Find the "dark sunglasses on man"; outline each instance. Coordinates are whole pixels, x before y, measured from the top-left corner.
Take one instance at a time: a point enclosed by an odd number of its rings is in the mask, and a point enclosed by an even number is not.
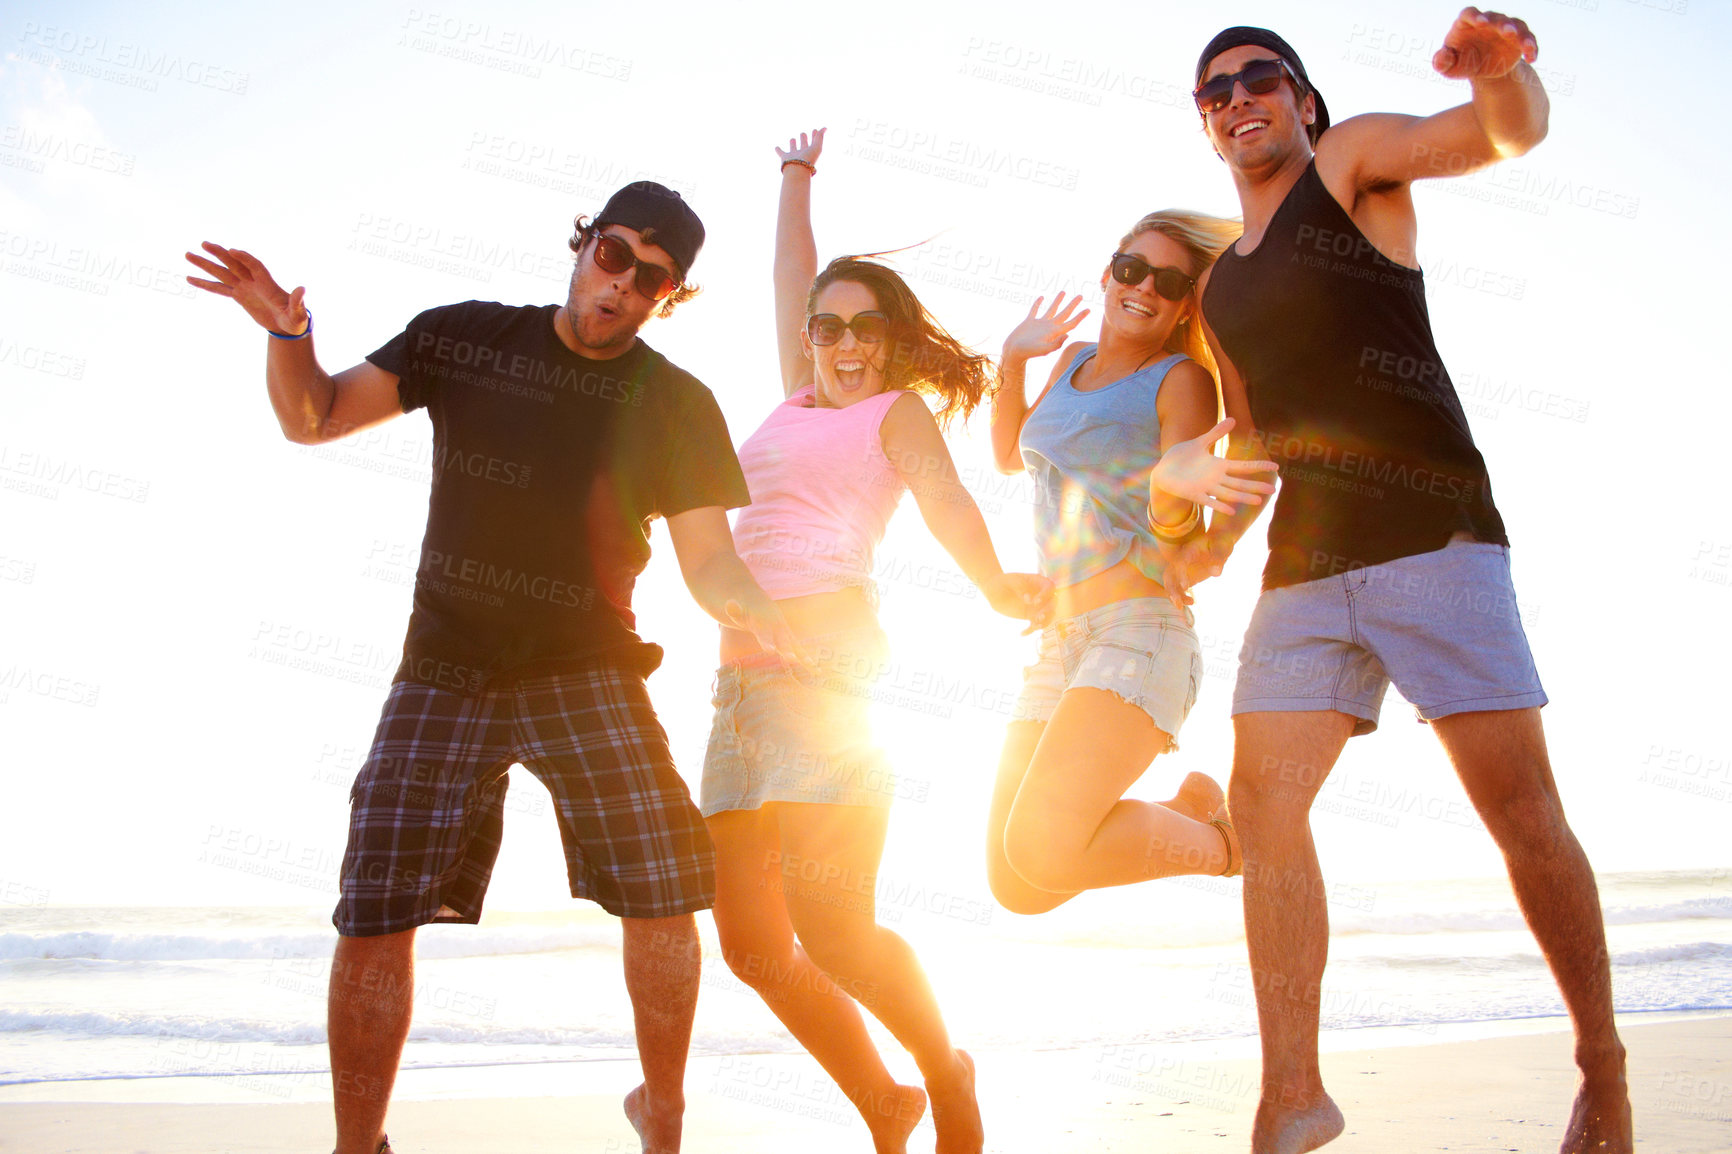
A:
[[[1174,267],[1154,266],[1137,256],[1117,251],[1112,257],[1110,267],[1111,275],[1115,281],[1128,287],[1135,287],[1152,274],[1154,291],[1161,297],[1170,301],[1181,301],[1195,286],[1196,280]]]
[[[809,339],[814,346],[826,346],[838,343],[845,331],[852,331],[859,342],[866,344],[879,344],[888,336],[889,320],[882,312],[868,310],[860,312],[847,321],[834,314],[817,314],[808,318],[806,330]]]
[[[673,293],[679,284],[679,279],[662,267],[638,258],[628,243],[618,237],[596,232],[593,254],[595,264],[609,274],[620,274],[636,267],[634,283],[637,291],[653,302],[660,302]]]
[[[1239,83],[1252,95],[1268,95],[1276,90],[1285,76],[1293,79],[1296,92],[1303,92],[1304,88],[1285,61],[1277,58],[1270,60],[1254,60],[1238,72],[1214,77],[1204,82],[1195,89],[1193,95],[1198,110],[1205,116],[1219,111],[1231,104],[1234,85]]]

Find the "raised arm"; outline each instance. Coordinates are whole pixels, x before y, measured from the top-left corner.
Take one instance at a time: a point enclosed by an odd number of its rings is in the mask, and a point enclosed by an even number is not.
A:
[[[1530,63],[1538,57],[1537,41],[1522,20],[1469,7],[1454,21],[1432,62],[1435,69],[1445,77],[1470,81],[1471,102],[1426,117],[1380,114],[1357,116],[1330,129],[1318,142],[1319,171],[1331,167],[1348,171],[1355,189],[1376,191],[1426,178],[1464,175],[1482,169],[1497,161],[1523,155],[1546,137],[1549,120],[1549,99]]]
[[[1004,573],[978,506],[958,478],[950,454],[930,410],[918,395],[908,394],[896,399],[883,419],[880,434],[885,453],[915,497],[921,516],[933,535],[998,613],[1043,625],[1051,611],[1051,582],[1035,574]]]
[[[331,376],[320,367],[313,346],[311,316],[303,304],[304,287],[283,291],[262,263],[247,252],[204,242],[201,246],[214,260],[187,252],[186,259],[214,279],[186,278],[191,285],[233,300],[269,334],[265,376],[269,397],[285,438],[299,444],[315,444],[334,440],[402,414],[396,375],[365,362]]]
[[[790,396],[813,380],[812,364],[804,353],[801,336],[805,326],[807,294],[818,271],[816,246],[811,224],[810,205],[811,185],[826,129],[820,128],[790,140],[788,149],[775,149],[782,162],[773,269],[775,314],[778,352],[785,396]]]
[[[1036,299],[1025,318],[1006,339],[999,364],[999,387],[993,391],[990,430],[995,466],[1005,474],[1019,473],[1024,468],[1020,453],[1020,432],[1028,413],[1033,407],[1026,399],[1026,366],[1029,361],[1045,356],[1060,348],[1065,338],[1089,313],[1089,309],[1073,312],[1082,299],[1079,293],[1066,305],[1062,291],[1055,296],[1052,305],[1042,312],[1043,297]],[[1052,371],[1047,384],[1047,389],[1076,354],[1078,346],[1073,345]]]

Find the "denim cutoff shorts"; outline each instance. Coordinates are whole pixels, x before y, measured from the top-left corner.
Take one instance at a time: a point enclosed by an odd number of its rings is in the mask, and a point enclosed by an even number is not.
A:
[[[1258,600],[1242,646],[1232,713],[1335,710],[1358,719],[1355,736],[1376,729],[1382,701],[1391,680],[1425,722],[1458,713],[1538,707],[1547,702],[1522,625],[1512,581],[1508,547],[1458,538],[1441,549],[1265,592]]]
[[[885,666],[887,648],[881,631],[867,630],[805,639],[813,668],[798,668],[770,654],[722,665],[716,673],[713,700],[715,711],[701,778],[699,808],[705,817],[732,810],[756,810],[768,801],[888,807],[894,799],[898,784],[870,730],[870,709],[876,676]]]
[[[1025,668],[1024,683],[1011,720],[1047,723],[1066,689],[1085,687],[1107,690],[1146,713],[1168,738],[1167,751],[1177,749],[1176,736],[1197,697],[1203,671],[1200,649],[1190,610],[1178,608],[1165,598],[1132,598],[1105,605],[1080,615],[1056,621],[1042,630],[1036,663]]]

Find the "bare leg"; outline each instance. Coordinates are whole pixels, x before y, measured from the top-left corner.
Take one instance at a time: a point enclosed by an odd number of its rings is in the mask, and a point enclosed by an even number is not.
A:
[[[785,861],[794,867],[783,871],[784,895],[790,920],[809,956],[840,988],[871,1011],[909,1051],[922,1072],[933,1111],[939,1154],[979,1154],[984,1140],[975,1094],[972,1062],[950,1040],[928,980],[914,952],[897,933],[876,924],[875,895],[877,871],[887,830],[888,810],[873,807],[807,804],[775,804]]]
[[[1592,867],[1568,825],[1550,767],[1538,708],[1531,709],[1458,714],[1433,723],[1478,813],[1502,851],[1517,900],[1556,979],[1575,1028],[1577,1064],[1583,1075],[1562,1148],[1564,1154],[1592,1151],[1627,1154],[1633,1147],[1631,1115],[1625,1078],[1625,1052],[1615,1030],[1608,951]]]
[[[797,943],[784,900],[783,853],[774,807],[726,812],[707,819],[717,853],[717,896],[714,915],[723,954],[732,972],[759,994],[783,1024],[831,1076],[867,1122],[878,1154],[904,1154],[908,1136],[925,1112],[927,1095],[918,1087],[899,1085],[887,1070],[866,1029],[857,1004],[817,966]]]
[[[333,960],[328,993],[328,1035],[337,1137],[336,1154],[376,1154],[381,1140],[391,1092],[411,1020],[414,929],[387,935],[339,938]]]
[[[1038,914],[1052,909],[1076,896],[1077,890],[1061,893],[1039,889],[1031,885],[1010,866],[1005,850],[1005,828],[1011,811],[1045,727],[1043,722],[1015,721],[1008,724],[989,810],[986,853],[989,885],[997,901],[1006,909],[1019,914]]]
[[[1355,726],[1354,718],[1334,711],[1241,714],[1235,717],[1235,754],[1228,801],[1244,850],[1244,904],[1248,950],[1258,1014],[1262,1051],[1262,1091],[1252,1133],[1252,1154],[1301,1154],[1324,1145],[1342,1133],[1345,1121],[1323,1087],[1318,1061],[1320,988],[1328,950],[1328,917],[1323,882],[1308,821],[1309,807]]]
[[[1007,818],[1004,836],[1005,855],[1012,870],[1035,889],[1064,893],[1187,874],[1220,874],[1228,866],[1228,851],[1220,830],[1165,805],[1122,797],[1170,740],[1143,711],[1108,691],[1091,688],[1067,689],[1041,735]]]
[[[684,1075],[699,985],[702,955],[693,914],[662,918],[622,918],[625,981],[633,1007],[636,1041],[645,1081],[625,1098],[625,1112],[639,1135],[644,1154],[675,1154],[680,1148],[684,1101]]]

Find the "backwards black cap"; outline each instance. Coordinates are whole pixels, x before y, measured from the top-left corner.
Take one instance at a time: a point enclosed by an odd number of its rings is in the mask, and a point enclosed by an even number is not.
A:
[[[1200,86],[1210,62],[1221,53],[1240,46],[1256,46],[1270,50],[1285,60],[1306,90],[1315,97],[1316,120],[1307,130],[1313,147],[1330,124],[1329,115],[1323,98],[1309,79],[1303,64],[1298,55],[1285,40],[1273,32],[1263,28],[1247,26],[1235,26],[1218,33],[1204,49],[1197,63],[1193,87]]]
[[[645,240],[664,249],[677,263],[682,277],[687,274],[705,240],[705,230],[699,218],[678,192],[654,181],[642,180],[627,185],[614,193],[593,223],[597,228],[613,223],[642,232],[653,231]]]

